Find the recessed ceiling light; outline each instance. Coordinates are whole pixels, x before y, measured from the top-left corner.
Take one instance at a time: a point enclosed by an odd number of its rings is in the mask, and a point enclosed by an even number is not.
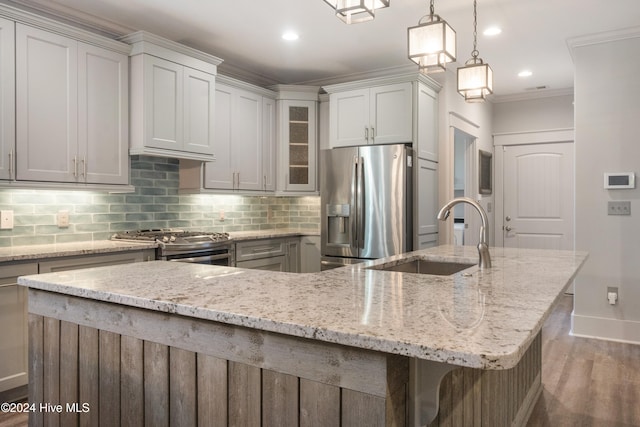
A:
[[[533,73],[529,70],[524,70],[518,73],[519,78],[520,77],[528,77],[532,76]]]
[[[284,33],[283,32],[282,37],[283,39],[289,41],[294,41],[298,39],[299,37],[300,36],[296,33],[292,31],[288,31]]]
[[[501,28],[500,28],[496,26],[492,26],[484,30],[483,34],[486,36],[494,36],[499,34],[502,32]]]

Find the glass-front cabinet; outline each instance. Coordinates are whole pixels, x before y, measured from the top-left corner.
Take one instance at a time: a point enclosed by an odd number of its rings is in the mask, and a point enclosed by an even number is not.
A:
[[[295,192],[304,193],[317,192],[317,110],[317,91],[313,93],[302,92],[299,97],[315,97],[315,100],[303,99],[278,99],[279,106],[278,110],[280,119],[278,148],[279,146],[279,162],[278,191],[288,193]],[[290,97],[294,97],[291,93],[287,93]]]

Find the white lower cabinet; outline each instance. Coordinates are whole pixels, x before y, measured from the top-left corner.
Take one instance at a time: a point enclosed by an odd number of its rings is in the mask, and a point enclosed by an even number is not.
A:
[[[155,260],[155,250],[151,249],[141,250],[103,254],[53,258],[38,262],[18,263],[6,263],[0,266],[0,402],[12,401],[26,397],[28,380],[28,333],[27,288],[17,285],[17,278],[20,276],[104,266]]]
[[[26,386],[28,382],[28,343],[27,292],[26,288],[17,285],[17,278],[23,275],[38,274],[38,264],[34,262],[0,266],[0,402],[5,402],[26,396]]]
[[[245,268],[287,272],[300,272],[300,238],[273,238],[269,239],[248,240],[236,243],[236,267]]]

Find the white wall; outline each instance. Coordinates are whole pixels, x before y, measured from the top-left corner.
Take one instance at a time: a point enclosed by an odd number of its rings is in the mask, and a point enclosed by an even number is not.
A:
[[[466,103],[461,95],[457,93],[456,74],[456,68],[449,69],[444,73],[433,76],[443,87],[439,94],[439,173],[438,177],[439,183],[439,205],[441,206],[454,197],[454,145],[450,137],[451,112],[459,119],[473,124],[477,131],[477,149],[493,153],[492,131],[492,122],[493,106],[490,102],[478,103]],[[453,221],[449,220],[445,223],[441,221],[439,231],[439,244],[453,244]],[[493,195],[479,196],[473,197],[479,200],[489,215],[489,224],[493,224]],[[470,219],[470,228],[479,229],[480,218],[474,213]],[[477,243],[476,233],[469,233]],[[494,231],[489,230],[490,240]],[[475,244],[472,240],[469,244]]]
[[[562,129],[572,129],[574,125],[573,93],[564,95],[507,102],[498,102],[494,104],[494,110],[493,129],[495,134],[516,133],[545,130]]]
[[[632,172],[640,175],[640,101],[640,80],[637,75],[640,68],[640,27],[633,38],[575,47],[573,53],[575,68],[576,205],[576,249],[588,251],[590,256],[576,280],[573,334],[620,340],[640,342],[640,187],[633,190],[603,190],[603,172]],[[631,216],[607,216],[607,202],[611,200],[631,201]],[[608,305],[606,295],[608,286],[618,286],[620,299],[616,306]]]

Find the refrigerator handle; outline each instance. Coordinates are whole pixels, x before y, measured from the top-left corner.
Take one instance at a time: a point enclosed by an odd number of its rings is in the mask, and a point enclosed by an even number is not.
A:
[[[357,231],[357,210],[353,208],[357,207],[357,204],[358,176],[358,157],[354,155],[353,160],[353,164],[351,184],[351,192],[350,190],[351,198],[350,203],[352,210],[350,216],[350,220],[351,228],[350,233],[351,237],[350,246],[354,248],[358,248]]]
[[[364,248],[365,238],[364,234],[365,230],[365,226],[364,221],[366,213],[365,210],[365,199],[364,201],[365,194],[364,187],[365,183],[364,178],[364,157],[359,157],[358,182],[358,187],[357,191],[358,195],[357,206],[357,219],[358,229],[357,233],[358,237],[359,248]]]

